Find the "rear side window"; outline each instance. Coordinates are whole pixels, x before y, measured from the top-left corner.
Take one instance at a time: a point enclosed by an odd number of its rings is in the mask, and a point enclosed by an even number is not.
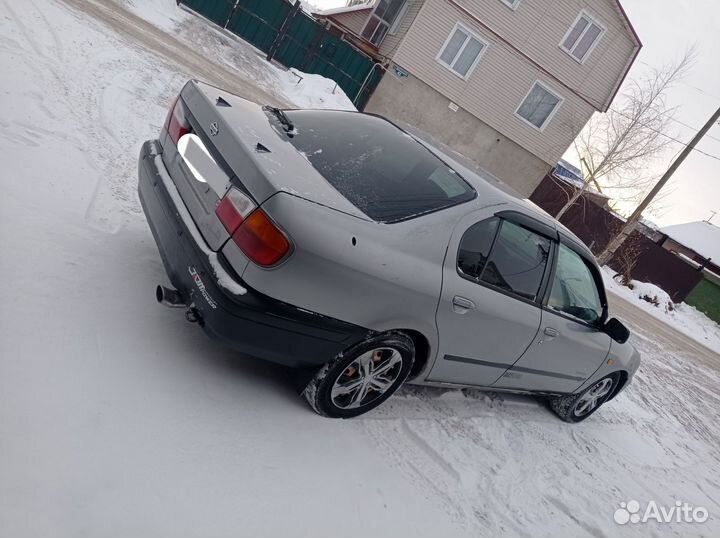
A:
[[[403,220],[456,205],[473,199],[476,194],[473,188],[454,170],[412,137],[391,123],[381,118],[369,115],[338,111],[289,110],[285,114],[293,123],[296,133],[289,140],[327,181],[355,206],[373,220],[387,223]]]
[[[458,256],[458,268],[465,275],[473,278],[479,280],[488,258],[497,230],[499,222],[499,218],[492,218],[472,225],[465,233],[460,244]]]
[[[472,226],[466,233],[461,242],[458,258],[458,266],[461,272],[477,281],[485,283],[531,301],[536,301],[547,266],[551,244],[550,239],[507,220],[491,219]]]

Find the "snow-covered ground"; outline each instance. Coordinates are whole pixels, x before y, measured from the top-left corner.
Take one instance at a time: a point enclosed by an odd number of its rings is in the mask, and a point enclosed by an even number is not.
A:
[[[607,289],[632,303],[649,314],[666,323],[693,339],[720,354],[720,325],[695,308],[685,303],[674,304],[666,292],[653,284],[635,281],[632,282],[632,289],[623,285],[613,278],[617,273],[606,265],[603,269],[603,276]]]
[[[89,536],[333,537],[468,536],[720,536],[720,370],[699,366],[691,354],[669,353],[665,344],[639,327],[633,340],[645,359],[632,386],[598,414],[578,426],[560,422],[535,399],[481,393],[408,388],[365,418],[336,422],[315,416],[299,398],[284,369],[233,354],[209,340],[179,312],[155,305],[154,284],[165,281],[164,271],[135,194],[137,153],[142,141],[158,133],[168,103],[186,78],[195,74],[189,65],[167,58],[57,0],[0,0],[0,123],[2,174],[0,205],[0,264],[5,291],[0,313],[0,535],[15,538]],[[676,499],[707,508],[711,518],[703,524],[615,524],[612,513],[630,499],[672,506]],[[110,0],[65,0],[73,6],[107,4]],[[252,53],[223,43],[237,56]]]

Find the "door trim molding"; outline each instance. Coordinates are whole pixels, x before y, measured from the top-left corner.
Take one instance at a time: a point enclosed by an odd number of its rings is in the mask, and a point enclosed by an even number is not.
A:
[[[508,370],[509,369],[518,372],[527,373],[576,381],[585,381],[587,378],[552,372],[523,367],[515,367],[511,364],[486,361],[472,358],[449,355],[444,355],[444,359],[451,361],[472,364]]]

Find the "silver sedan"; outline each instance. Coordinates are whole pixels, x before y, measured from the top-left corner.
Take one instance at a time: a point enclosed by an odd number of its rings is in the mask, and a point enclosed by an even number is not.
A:
[[[639,355],[628,342],[628,330],[610,315],[601,273],[591,251],[567,229],[496,182],[482,177],[458,158],[379,116],[339,111],[286,110],[264,107],[203,83],[190,80],[174,102],[158,138],[144,143],[139,162],[139,195],[172,286],[157,286],[157,301],[184,309],[187,319],[200,325],[211,336],[238,351],[297,368],[305,378],[303,395],[314,410],[325,416],[346,418],[360,415],[383,403],[405,382],[446,387],[473,387],[543,396],[562,419],[573,422],[584,420],[628,385],[639,365]]]

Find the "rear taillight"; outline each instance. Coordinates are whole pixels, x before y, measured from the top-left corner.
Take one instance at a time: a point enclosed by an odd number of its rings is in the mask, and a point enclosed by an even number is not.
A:
[[[192,132],[192,128],[187,118],[187,114],[185,106],[179,95],[178,95],[171,106],[165,122],[165,127],[171,140],[177,145],[179,139],[184,135]]]
[[[230,188],[219,204],[216,209],[216,213],[222,223],[228,232],[232,235],[249,215],[256,207],[255,202],[241,191],[235,188]]]
[[[216,213],[223,225],[231,235],[233,240],[246,256],[260,266],[268,267],[275,265],[290,251],[291,245],[289,240],[283,231],[278,228],[262,209],[257,208],[256,204],[246,195],[241,191],[235,188],[230,188],[217,207]]]
[[[283,232],[277,227],[261,209],[257,209],[248,217],[232,236],[234,241],[249,258],[259,265],[266,267],[274,265],[286,255],[290,249],[290,242]]]

